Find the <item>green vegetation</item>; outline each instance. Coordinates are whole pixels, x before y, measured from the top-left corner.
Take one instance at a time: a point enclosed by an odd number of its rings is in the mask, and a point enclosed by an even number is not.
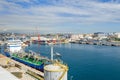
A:
[[[120,41],[120,38],[115,38],[115,41]]]

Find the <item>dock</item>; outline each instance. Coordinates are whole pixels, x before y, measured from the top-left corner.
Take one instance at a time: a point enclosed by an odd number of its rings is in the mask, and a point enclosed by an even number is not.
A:
[[[96,45],[100,45],[109,46],[113,46],[120,47],[120,41],[116,42],[118,41],[110,41],[112,42],[106,41],[76,41],[72,42],[69,43],[73,43],[78,44],[83,44]]]
[[[5,56],[1,54],[0,55],[0,66],[1,66],[8,71],[14,75],[20,79],[18,80],[37,80],[35,79],[40,80],[44,80],[44,73],[40,71],[30,67],[26,65],[16,61]],[[19,73],[19,77],[18,75]]]

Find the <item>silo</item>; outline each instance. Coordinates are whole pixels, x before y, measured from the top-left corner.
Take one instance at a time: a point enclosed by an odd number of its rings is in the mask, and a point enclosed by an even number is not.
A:
[[[44,80],[67,80],[67,75],[68,67],[66,65],[59,63],[54,63],[52,64],[46,65],[44,68]]]

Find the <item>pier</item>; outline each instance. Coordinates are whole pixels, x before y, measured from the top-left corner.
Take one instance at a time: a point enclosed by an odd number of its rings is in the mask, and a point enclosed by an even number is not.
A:
[[[5,55],[0,54],[0,66],[1,66],[9,72],[11,73],[21,80],[37,80],[35,79],[40,80],[44,80],[44,73],[40,71],[30,67],[21,63],[16,61],[4,56]]]
[[[120,42],[115,41],[111,42],[105,41],[73,41],[75,42],[71,42],[69,43],[81,44],[85,44],[94,45],[98,45],[111,46],[119,46],[120,48]]]

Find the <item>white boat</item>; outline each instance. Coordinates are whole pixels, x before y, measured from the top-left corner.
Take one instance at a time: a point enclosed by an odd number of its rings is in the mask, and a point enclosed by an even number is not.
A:
[[[53,55],[57,56],[61,56],[61,54],[57,52]]]
[[[20,52],[22,48],[22,44],[21,40],[13,38],[8,38],[5,44],[6,49],[10,52],[12,53],[16,52]]]

